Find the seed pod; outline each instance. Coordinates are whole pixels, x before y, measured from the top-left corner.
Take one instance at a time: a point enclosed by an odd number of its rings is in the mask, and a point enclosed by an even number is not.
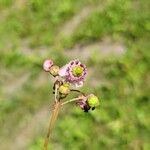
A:
[[[92,94],[90,94],[87,99],[87,102],[90,107],[94,108],[98,106],[99,106],[99,101],[98,97]]]
[[[64,84],[65,85],[61,85],[59,88],[59,92],[64,95],[66,95],[70,93],[70,91],[69,86]]]

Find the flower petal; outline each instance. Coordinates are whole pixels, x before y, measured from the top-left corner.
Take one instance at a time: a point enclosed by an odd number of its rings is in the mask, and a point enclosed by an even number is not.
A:
[[[67,75],[67,71],[68,65],[67,63],[66,65],[61,68],[60,67],[59,74],[62,78],[63,77]]]

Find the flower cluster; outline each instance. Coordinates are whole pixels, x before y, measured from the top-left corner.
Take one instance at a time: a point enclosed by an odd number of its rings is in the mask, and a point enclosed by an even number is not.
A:
[[[48,72],[55,77],[56,77],[56,80],[54,84],[54,90],[56,87],[56,83],[58,86],[59,96],[59,100],[64,98],[73,91],[78,92],[81,94],[75,99],[75,103],[83,110],[87,113],[90,109],[93,110],[98,106],[99,106],[99,101],[97,97],[93,94],[87,95],[83,93],[79,90],[75,90],[78,88],[83,86],[85,79],[87,75],[87,69],[85,65],[81,63],[78,59],[72,60],[61,68],[59,66],[55,65],[53,61],[50,59],[46,60],[45,60],[43,64],[43,69],[47,72]],[[72,87],[76,89],[71,89]]]
[[[48,131],[44,144],[44,150],[47,150],[48,148],[48,141],[50,134],[58,115],[60,108],[64,105],[71,102],[75,102],[75,104],[81,108],[84,112],[88,112],[90,109],[93,110],[97,107],[99,106],[99,101],[98,97],[93,94],[88,94],[88,95],[78,90],[78,88],[83,86],[85,79],[87,75],[87,69],[85,65],[83,64],[77,59],[71,61],[62,67],[60,68],[59,66],[55,65],[53,61],[50,59],[46,60],[45,60],[43,64],[43,69],[47,72],[49,72],[54,78],[55,76],[55,80],[53,88],[54,91],[53,92],[55,95],[55,99],[54,108],[52,112],[51,113],[49,127]],[[65,101],[62,99],[64,99],[72,92],[78,92],[79,94],[79,96],[73,99]]]

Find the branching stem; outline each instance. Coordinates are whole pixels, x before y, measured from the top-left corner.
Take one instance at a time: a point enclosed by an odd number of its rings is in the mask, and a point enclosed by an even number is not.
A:
[[[76,98],[69,100],[62,103],[61,105],[65,105],[65,104],[79,100],[81,98]]]

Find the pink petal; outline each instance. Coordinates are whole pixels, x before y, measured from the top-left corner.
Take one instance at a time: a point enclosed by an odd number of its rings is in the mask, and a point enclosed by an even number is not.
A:
[[[59,75],[63,77],[67,75],[67,69],[69,65],[67,63],[66,65],[61,68],[60,67],[59,74]]]

